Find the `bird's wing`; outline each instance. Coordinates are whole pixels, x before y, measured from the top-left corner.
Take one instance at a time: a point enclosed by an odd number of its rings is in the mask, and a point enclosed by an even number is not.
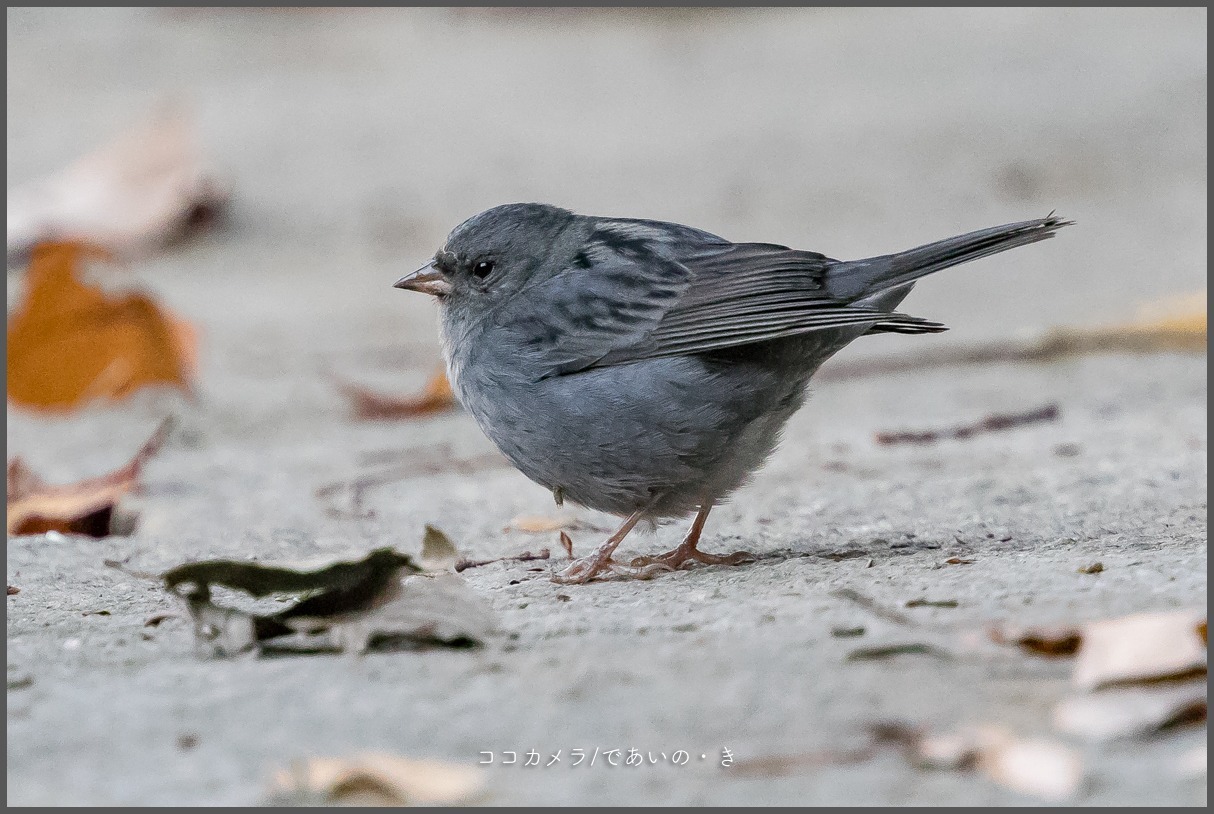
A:
[[[642,342],[621,348],[601,358],[597,364],[617,364],[644,358],[702,352],[835,328],[864,325],[908,332],[930,332],[944,329],[937,323],[855,302],[831,291],[826,271],[834,261],[821,254],[772,244],[744,243],[698,248],[681,256],[682,263],[691,273],[689,286]]]
[[[652,358],[699,353],[833,328],[864,325],[890,331],[923,332],[943,330],[937,323],[854,303],[830,294],[825,273],[832,260],[820,254],[775,245],[655,239],[636,234],[632,239],[592,239],[575,264],[512,301],[508,317],[536,354],[545,360],[547,376]]]

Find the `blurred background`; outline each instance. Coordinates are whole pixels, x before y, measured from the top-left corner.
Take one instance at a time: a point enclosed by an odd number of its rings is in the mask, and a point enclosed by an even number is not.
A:
[[[204,170],[231,196],[218,226],[187,242],[129,260],[138,280],[201,329],[201,391],[232,373],[257,383],[267,371],[421,366],[437,359],[433,304],[388,286],[429,257],[454,225],[485,208],[509,201],[544,201],[585,212],[686,222],[736,240],[779,242],[845,259],[899,250],[964,231],[1058,212],[1079,222],[1054,241],[952,271],[922,284],[903,308],[954,328],[941,338],[871,337],[846,350],[846,356],[917,352],[942,342],[977,341],[1050,326],[1125,321],[1147,303],[1203,290],[1206,277],[1206,50],[1204,9],[1020,9],[547,10],[543,9],[8,10],[8,171],[11,249],[14,188],[28,187],[141,123],[167,103],[184,112]],[[9,307],[21,282],[10,252]],[[319,387],[304,403],[332,398]]]
[[[1206,544],[1207,10],[1156,9],[7,9],[9,450],[54,485],[111,472],[131,459],[168,414],[178,422],[121,508],[135,519],[107,539],[14,533],[9,469],[9,802],[32,804],[248,804],[260,798],[268,766],[368,749],[472,764],[480,751],[540,747],[733,748],[752,758],[854,748],[861,728],[878,719],[914,720],[940,732],[964,719],[1049,734],[1048,711],[1071,686],[1067,661],[1036,661],[985,640],[985,621],[1068,622],[1205,604]],[[204,557],[290,562],[388,546],[416,552],[426,524],[438,525],[468,559],[490,560],[561,543],[513,521],[555,511],[550,495],[504,464],[468,415],[360,422],[340,381],[407,396],[424,392],[439,364],[435,303],[391,284],[427,261],[455,225],[484,209],[510,201],[543,201],[585,213],[680,221],[735,240],[774,242],[848,259],[893,252],[975,229],[1057,213],[1076,222],[1052,239],[924,279],[901,310],[952,326],[945,335],[864,337],[827,363],[778,452],[736,502],[714,511],[711,550],[753,549],[772,556],[752,568],[683,571],[646,583],[595,583],[561,595],[531,560],[469,569],[465,579],[499,613],[510,644],[457,653],[390,653],[362,659],[201,660],[175,598],[100,563],[108,557],[150,573]],[[880,759],[782,778],[739,780],[707,764],[650,773],[505,770],[491,775],[496,803],[1011,804],[1027,799],[957,772],[924,771],[884,751]],[[916,367],[934,354],[1029,341],[1051,329],[1123,326],[1180,310],[1201,312],[1187,327],[1190,353],[1073,355],[1051,363]],[[1088,754],[1096,781],[1081,792],[1094,804],[1205,803],[1204,733]],[[876,432],[961,426],[1045,405],[1054,409],[1032,427],[927,445],[881,445]],[[928,637],[962,656],[852,662],[852,647],[915,642]],[[52,239],[81,239],[106,248],[119,262],[82,264],[30,248]],[[891,609],[930,599],[906,626],[876,615],[838,589]],[[575,515],[579,555],[614,524],[589,512]],[[1180,751],[1200,745],[1200,782],[1168,782]],[[637,552],[673,547],[678,525],[627,541]],[[135,360],[191,395],[134,385]],[[899,374],[840,378],[889,355],[909,366]]]

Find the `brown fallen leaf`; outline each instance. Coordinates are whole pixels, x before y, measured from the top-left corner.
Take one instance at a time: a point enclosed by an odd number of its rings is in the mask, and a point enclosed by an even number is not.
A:
[[[945,564],[954,565],[962,565],[973,564],[976,560],[959,557],[952,557],[946,560],[945,559]]]
[[[37,244],[52,241],[81,241],[104,247],[119,254],[134,254],[178,237],[192,227],[212,220],[227,202],[228,194],[205,172],[189,119],[179,110],[166,108],[113,142],[85,156],[48,178],[16,187],[8,192],[7,249],[10,256],[23,253]]]
[[[989,630],[990,639],[1000,644],[1013,644],[1038,655],[1053,656],[1072,656],[1078,651],[1082,643],[1082,630],[1080,626],[1066,625],[1053,626],[1024,627],[1012,626],[996,627]]]
[[[132,293],[114,297],[79,279],[78,272],[82,259],[98,254],[81,244],[41,244],[36,248],[27,274],[24,296],[10,315],[7,334],[7,393],[10,403],[34,409],[64,411],[78,408],[94,399],[121,399],[146,386],[158,384],[174,386],[189,392],[189,382],[196,367],[197,339],[195,330],[144,294]]]
[[[878,432],[875,439],[878,444],[887,445],[902,443],[932,443],[947,439],[964,439],[983,433],[1006,430],[1030,424],[1057,420],[1060,412],[1057,404],[1050,404],[1024,413],[1007,414],[990,414],[976,423],[940,430],[885,432]]]
[[[270,796],[272,804],[290,804],[402,806],[466,805],[478,800],[485,775],[473,767],[428,760],[419,760],[381,753],[369,753],[346,758],[312,758],[293,762],[289,768],[275,772],[271,780]]]
[[[1084,566],[1077,569],[1078,573],[1089,574],[1097,574],[1103,572],[1104,568],[1103,564],[1100,562],[1096,562],[1086,566]]]
[[[1138,614],[1090,623],[1083,627],[1083,643],[1079,650],[1072,678],[1073,685],[1082,689],[1201,676],[1206,674],[1207,650],[1199,629],[1206,619],[1202,610]]]
[[[458,406],[446,374],[441,370],[430,379],[422,393],[417,396],[395,396],[382,394],[356,384],[348,382],[330,373],[335,386],[350,398],[355,418],[367,420],[376,420],[410,418],[450,411]]]
[[[151,616],[144,621],[143,626],[146,627],[157,627],[166,620],[179,618],[176,614],[168,613],[159,613]]]
[[[1097,742],[1129,737],[1154,734],[1177,726],[1204,723],[1207,716],[1207,689],[1204,682],[1194,681],[1175,686],[1118,688],[1066,698],[1053,709],[1053,721],[1056,728],[1066,733]]]
[[[49,531],[103,537],[110,534],[110,519],[119,500],[137,486],[140,473],[145,463],[165,443],[171,427],[171,420],[165,420],[128,464],[108,474],[66,485],[48,485],[19,458],[10,459],[7,469],[7,529],[9,535],[43,534]]]
[[[16,587],[11,585],[7,585],[7,595],[10,596],[15,595],[20,593],[20,589]]]
[[[559,538],[560,542],[568,557],[571,559],[573,558],[573,542],[570,536],[564,531],[560,531]]]

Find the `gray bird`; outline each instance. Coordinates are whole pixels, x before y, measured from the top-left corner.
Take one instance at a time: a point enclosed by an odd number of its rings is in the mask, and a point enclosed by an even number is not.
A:
[[[436,296],[440,303],[442,344],[450,381],[460,401],[505,456],[529,478],[574,503],[627,518],[616,532],[594,551],[553,576],[560,583],[582,583],[606,573],[638,578],[696,563],[737,564],[754,558],[745,551],[718,557],[696,548],[709,510],[743,485],[775,449],[786,421],[802,405],[808,381],[823,362],[858,336],[884,332],[915,334],[945,331],[944,325],[894,311],[919,278],[948,267],[1049,238],[1069,221],[1053,216],[976,231],[895,254],[848,262],[769,243],[735,243],[696,228],[659,221],[583,216],[547,204],[504,204],[476,215],[455,228],[431,262],[394,285]],[[696,512],[683,543],[668,553],[621,563],[611,559],[615,549],[639,521],[682,517]]]

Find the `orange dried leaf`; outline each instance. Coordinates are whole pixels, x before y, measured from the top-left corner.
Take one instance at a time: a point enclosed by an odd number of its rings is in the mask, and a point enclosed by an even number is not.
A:
[[[15,404],[39,409],[72,410],[93,399],[120,399],[149,384],[168,384],[188,390],[195,363],[197,340],[193,327],[167,312],[146,295],[136,293],[114,297],[80,280],[77,273],[81,259],[98,252],[80,244],[42,244],[35,249],[27,275],[25,298],[10,315],[7,335],[8,399]]]
[[[351,400],[355,416],[360,419],[387,419],[410,418],[448,411],[456,406],[454,395],[445,373],[440,370],[430,380],[420,395],[406,397],[385,395],[355,384],[333,377],[335,383]]]
[[[109,520],[113,509],[120,499],[135,487],[143,465],[164,444],[171,423],[165,420],[128,464],[108,474],[66,485],[55,486],[47,484],[19,458],[10,459],[7,468],[7,531],[9,535],[38,534],[53,531],[102,537],[109,533]]]
[[[1140,352],[1173,351],[1205,352],[1207,346],[1207,327],[1206,290],[1151,304],[1141,309],[1137,320],[1122,324],[1096,328],[1061,328],[1053,330],[1044,338],[1035,352],[1039,357],[1086,351],[1123,351]]]
[[[521,515],[512,519],[506,529],[536,534],[562,530],[572,530],[578,528],[578,522],[576,518],[566,517],[553,517],[538,515]]]

